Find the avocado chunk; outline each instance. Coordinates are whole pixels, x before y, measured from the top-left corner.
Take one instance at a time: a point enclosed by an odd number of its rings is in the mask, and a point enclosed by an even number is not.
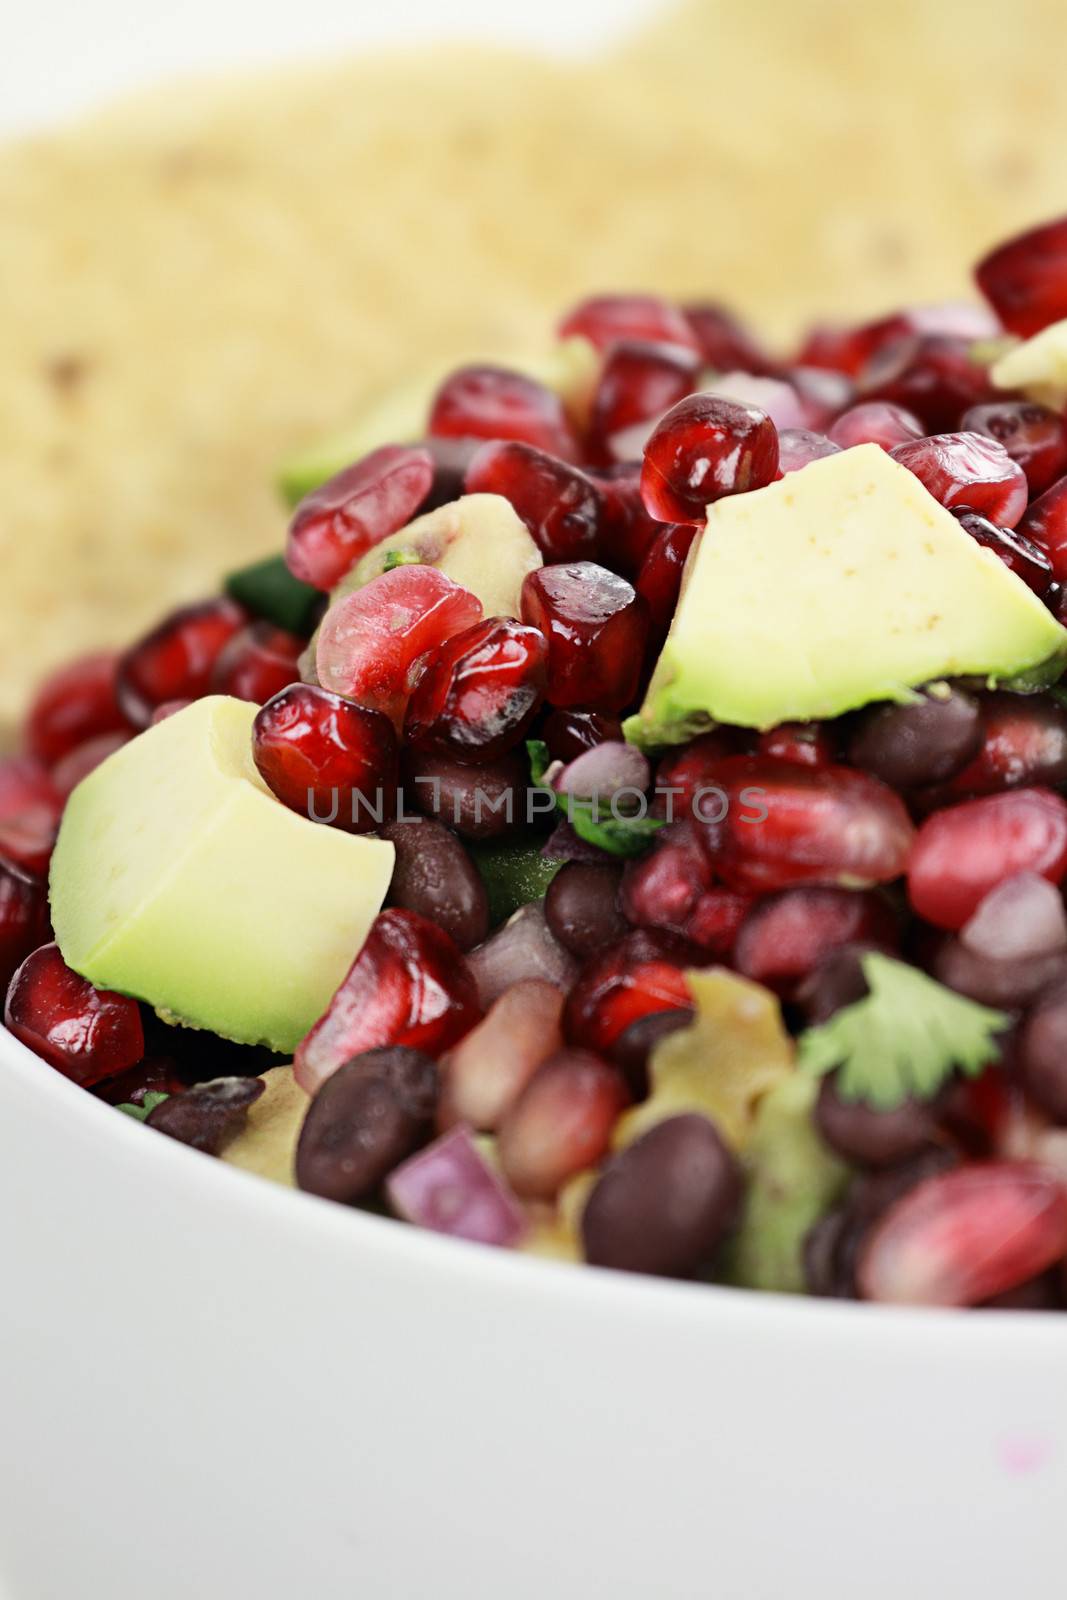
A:
[[[1057,675],[1067,657],[1067,633],[1040,601],[993,553],[979,546],[913,475],[872,443],[816,461],[764,489],[723,499],[708,508],[707,526],[690,553],[676,613],[641,710],[624,725],[627,739],[646,747],[683,742],[713,722],[765,729],[786,721],[831,718],[874,701],[908,701],[918,686],[944,677],[979,676],[995,684],[1042,667]]]
[[[227,697],[204,698],[138,736],[85,778],[68,801],[52,862],[50,889],[54,930],[65,961],[97,986],[130,994],[154,1007],[165,1020],[211,1030],[226,1038],[290,1053],[323,1013],[358,952],[383,902],[394,863],[391,843],[315,824],[283,806],[268,790],[251,760],[251,729],[257,706]]]

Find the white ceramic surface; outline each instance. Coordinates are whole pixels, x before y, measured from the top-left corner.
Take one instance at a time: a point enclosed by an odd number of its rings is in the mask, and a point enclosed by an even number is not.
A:
[[[1067,1319],[1035,1315],[890,1312],[662,1283],[532,1261],[447,1241],[274,1187],[156,1136],[72,1087],[7,1036],[0,1037],[0,1227],[3,1233],[3,1359],[0,1365],[0,1566],[14,1600],[415,1600],[748,1600],[1044,1599],[1059,1589],[1067,1476]]]

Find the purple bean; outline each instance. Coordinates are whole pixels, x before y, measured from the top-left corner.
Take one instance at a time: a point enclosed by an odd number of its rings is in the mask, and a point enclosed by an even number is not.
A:
[[[429,1135],[436,1106],[438,1083],[437,1064],[420,1052],[399,1046],[369,1050],[345,1063],[324,1082],[309,1106],[298,1140],[295,1173],[300,1189],[345,1203],[354,1203],[370,1194],[395,1166],[413,1152]]]
[[[462,951],[468,951],[486,937],[489,927],[489,907],[485,886],[457,835],[442,824],[428,818],[421,817],[385,825],[380,835],[393,843],[397,854],[386,904],[419,913],[448,932]]]

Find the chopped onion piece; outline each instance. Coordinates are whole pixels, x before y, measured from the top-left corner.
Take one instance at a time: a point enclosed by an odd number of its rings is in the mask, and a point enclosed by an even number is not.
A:
[[[526,1230],[527,1220],[520,1204],[478,1149],[467,1126],[460,1124],[397,1167],[385,1183],[389,1201],[396,1213],[413,1224],[461,1239],[507,1247],[515,1246]]]

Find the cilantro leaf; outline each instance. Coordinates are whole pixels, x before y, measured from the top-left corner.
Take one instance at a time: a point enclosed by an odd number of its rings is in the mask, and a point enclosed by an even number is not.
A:
[[[382,571],[388,572],[402,566],[417,564],[424,564],[419,556],[412,552],[396,549],[387,551]]]
[[[165,1093],[153,1091],[149,1091],[144,1094],[142,1104],[126,1102],[118,1104],[116,1109],[140,1121],[145,1121],[150,1113],[158,1105],[170,1097]]]
[[[862,1100],[879,1110],[892,1110],[910,1096],[932,1100],[956,1068],[974,1078],[1001,1055],[993,1036],[1008,1025],[1008,1016],[960,996],[909,965],[872,952],[862,957],[862,968],[870,993],[837,1013],[826,1022],[803,1033],[798,1042],[798,1066],[815,1077],[838,1069],[837,1086],[844,1100]]]
[[[610,814],[601,817],[594,802],[556,793],[543,779],[551,763],[547,743],[531,739],[527,744],[533,784],[553,795],[557,810],[572,826],[579,838],[611,855],[621,858],[633,857],[644,851],[657,831],[665,824],[663,820],[645,815],[629,817]]]

